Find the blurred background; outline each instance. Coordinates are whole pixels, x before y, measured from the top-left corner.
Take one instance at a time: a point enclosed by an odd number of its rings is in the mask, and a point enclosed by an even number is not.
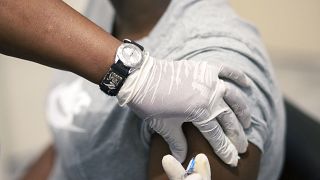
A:
[[[320,0],[307,0],[303,1],[295,0],[231,0],[230,2],[237,12],[243,17],[254,23],[259,29],[270,54],[281,87],[285,96],[295,103],[308,114],[320,123],[320,34]],[[51,141],[50,133],[46,124],[44,110],[46,92],[54,70],[34,63],[20,61],[1,55],[0,56],[0,144],[0,180],[13,179],[12,174],[18,174],[23,168],[29,162],[41,152]],[[80,12],[84,11],[89,0],[66,0],[66,2]]]

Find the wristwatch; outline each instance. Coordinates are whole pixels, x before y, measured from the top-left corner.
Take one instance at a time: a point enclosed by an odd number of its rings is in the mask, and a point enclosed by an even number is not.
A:
[[[122,44],[118,47],[117,52],[116,50],[115,62],[107,72],[106,74],[101,81],[99,85],[101,90],[105,92],[108,95],[112,96],[116,96],[128,76],[137,69],[141,66],[144,59],[144,50],[143,46],[142,46],[137,43],[133,41],[128,39],[124,39]]]

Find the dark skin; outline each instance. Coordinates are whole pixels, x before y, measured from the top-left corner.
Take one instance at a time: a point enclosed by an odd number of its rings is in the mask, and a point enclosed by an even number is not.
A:
[[[212,174],[212,179],[218,180],[222,179],[235,180],[252,180],[256,179],[259,171],[259,166],[260,162],[261,152],[255,145],[249,143],[248,149],[246,153],[240,155],[241,159],[239,161],[238,166],[233,168],[227,165],[220,160],[215,154],[209,144],[197,129],[190,123],[186,123],[182,126],[187,139],[188,145],[188,152],[186,160],[183,164],[185,168],[192,157],[195,157],[198,153],[203,153],[207,155],[209,161]],[[162,167],[161,162],[163,156],[171,153],[168,146],[162,137],[157,134],[152,135],[149,163],[148,179],[153,180],[168,180],[168,179]],[[53,146],[51,144],[44,152],[36,162],[29,168],[27,172],[21,180],[44,180],[48,178],[54,162],[55,154]]]
[[[49,0],[47,1],[35,0],[22,1],[0,0],[0,52],[9,55],[40,63],[48,66],[71,71],[97,84],[113,62],[114,54],[116,49],[119,45],[120,41],[113,37],[62,2],[57,0]],[[133,39],[139,39],[147,35],[157,22],[169,4],[170,0],[111,0],[117,13],[115,20],[114,35],[119,39],[128,38]],[[184,128],[188,143],[188,154],[184,166],[193,157],[199,153],[205,153],[210,161],[212,173],[212,179],[256,179],[258,173],[261,153],[254,145],[249,144],[247,153],[241,155],[241,159],[237,168],[232,168],[225,164],[215,155],[207,141],[203,138],[199,131],[191,125],[186,125]],[[168,146],[160,136],[155,134],[152,138],[149,169],[149,179],[167,179],[161,165],[161,160],[163,156],[170,153]],[[54,148],[50,146],[37,162],[33,164],[29,171],[23,179],[34,179],[39,180],[47,178],[52,168],[54,158],[55,158]]]
[[[11,56],[38,63],[55,68],[73,72],[85,78],[94,83],[98,84],[106,72],[114,62],[114,58],[117,47],[121,44],[121,40],[125,38],[138,39],[148,34],[165,10],[171,0],[111,0],[117,12],[115,20],[115,35],[118,39],[106,32],[60,0],[23,0],[19,1],[5,0],[0,0],[0,53]]]
[[[188,150],[187,157],[183,165],[186,168],[190,159],[196,156],[197,154],[202,153],[206,154],[208,158],[210,164],[212,179],[219,180],[223,179],[232,180],[252,180],[256,179],[259,171],[261,151],[254,145],[250,143],[249,144],[247,152],[239,156],[242,158],[239,161],[238,166],[233,168],[227,165],[220,160],[218,156],[216,156],[209,144],[197,129],[190,123],[186,123],[182,126],[187,139],[188,146]],[[150,155],[149,160],[149,164],[148,179],[153,180],[168,180],[168,179],[162,167],[161,163],[162,157],[170,153],[169,147],[161,136],[155,133],[152,137]]]
[[[110,0],[113,6],[116,11],[114,26],[114,30],[113,34],[119,39],[123,39],[129,37],[134,40],[142,38],[149,34],[149,33],[165,11],[171,0]]]
[[[18,1],[6,0],[0,0],[0,53],[7,55],[24,59],[29,61],[33,61],[44,65],[73,72],[97,84],[98,84],[106,72],[114,61],[115,51],[121,42],[87,19],[62,1],[58,0],[22,0]]]
[[[241,155],[241,159],[239,162],[238,167],[232,168],[221,161],[215,154],[209,144],[197,129],[192,124],[187,124],[184,126],[184,130],[188,143],[188,152],[186,161],[184,163],[185,169],[190,159],[200,153],[206,154],[210,162],[213,179],[243,179],[245,180],[256,179],[258,175],[261,152],[255,145],[249,143],[248,150],[245,154]],[[111,0],[112,3],[117,13],[115,23],[116,36],[120,38],[131,37],[134,39],[139,39],[148,34],[148,33],[156,23],[164,12],[170,1],[170,0],[124,0]],[[152,136],[148,176],[150,180],[155,180],[168,179],[162,167],[161,162],[163,156],[171,153],[170,152],[169,147],[160,135],[156,134]],[[148,14],[144,16],[134,15],[134,13],[144,11]],[[139,24],[141,29],[137,28],[134,24]]]

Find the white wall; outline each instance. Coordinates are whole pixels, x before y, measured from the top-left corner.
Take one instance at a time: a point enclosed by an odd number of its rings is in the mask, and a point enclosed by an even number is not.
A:
[[[44,99],[47,87],[52,71],[51,69],[32,63],[21,61],[11,58],[1,56],[1,67],[5,69],[0,72],[5,79],[1,81],[2,91],[2,101],[1,101],[3,113],[1,122],[3,141],[1,141],[3,157],[17,157],[29,153],[37,151],[48,143],[50,137],[46,129],[44,113]]]
[[[269,48],[295,52],[295,51],[315,54],[320,54],[320,34],[319,36],[320,28],[320,0],[242,0],[231,0],[231,3],[242,16],[254,22],[259,28],[266,43]]]

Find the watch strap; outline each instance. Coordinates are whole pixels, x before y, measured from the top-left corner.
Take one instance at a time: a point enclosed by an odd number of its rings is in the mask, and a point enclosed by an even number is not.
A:
[[[124,39],[123,42],[126,43],[130,43],[136,45],[142,52],[144,49],[144,47],[134,41],[128,39]]]
[[[128,77],[130,68],[125,66],[121,60],[118,60],[116,64],[115,62],[111,67],[107,73],[103,78],[100,84],[99,85],[101,90],[105,92],[107,94],[111,96],[116,96],[120,90],[120,89],[122,86],[127,77]]]
[[[116,96],[120,90],[124,82],[131,72],[130,71],[131,67],[126,66],[118,57],[117,55],[116,58],[115,62],[110,68],[106,74],[101,81],[99,85],[101,90],[105,92],[107,94],[111,96]],[[143,46],[135,42],[128,39],[124,39],[123,42],[124,43],[128,43],[132,44],[136,46],[142,51],[144,50]],[[118,47],[118,49],[117,52],[119,49]]]

